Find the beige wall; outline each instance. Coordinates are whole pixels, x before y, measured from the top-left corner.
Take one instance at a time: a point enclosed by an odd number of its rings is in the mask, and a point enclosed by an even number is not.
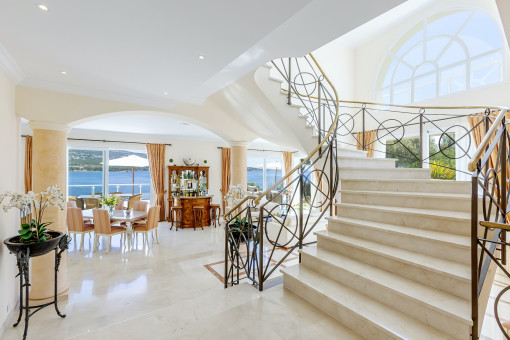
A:
[[[2,158],[2,166],[0,166],[0,192],[11,191],[15,192],[20,190],[20,176],[21,172],[19,155],[20,149],[19,119],[15,116],[15,85],[0,69],[0,154]],[[18,290],[15,265],[15,257],[8,252],[5,246],[1,243],[0,251],[0,325],[4,324],[7,314],[16,306],[16,302],[18,298]],[[15,235],[18,228],[19,221],[18,212],[14,210],[5,213],[0,209],[0,242],[10,236]]]

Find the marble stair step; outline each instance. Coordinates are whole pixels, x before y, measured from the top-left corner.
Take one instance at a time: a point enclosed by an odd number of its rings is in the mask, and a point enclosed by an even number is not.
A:
[[[470,265],[451,261],[383,244],[325,230],[314,233],[317,235],[317,244],[320,249],[324,249],[336,252],[342,255],[347,256],[369,265],[375,266],[398,275],[430,286],[465,299],[469,299],[471,292],[471,275]]]
[[[350,168],[348,167],[357,168],[365,168],[363,167],[370,168],[395,168],[395,166],[397,159],[385,158],[377,158],[357,157],[337,156],[338,161],[338,165],[343,168]]]
[[[302,258],[301,266],[314,270],[329,278],[370,297],[388,306],[422,321],[447,334],[462,339],[469,338],[471,322],[470,301],[427,286],[355,260],[337,253],[314,247],[301,250]]]
[[[367,339],[414,339],[418,340],[441,339],[451,339],[453,338],[403,313],[389,307],[371,298],[305,267],[297,265],[282,269],[284,280],[284,287],[288,289],[338,320],[346,326],[356,331]]]
[[[384,221],[385,223],[431,230],[462,235],[470,235],[471,231],[470,225],[471,221],[470,213],[466,212],[426,209],[399,207],[342,203],[337,203],[337,216],[377,222]]]
[[[366,156],[367,152],[365,151],[359,150],[352,148],[342,147],[338,147],[337,149],[337,153],[338,157],[360,158],[367,158]]]
[[[424,209],[445,210],[471,212],[471,195],[467,194],[426,193],[414,192],[400,192],[378,191],[344,190],[340,190],[342,203],[364,204],[373,205],[390,206],[414,208]]]
[[[407,226],[403,226],[373,221],[368,221],[351,218],[333,216],[327,218],[329,231],[337,233],[381,243],[391,246],[404,249],[461,263],[470,264],[470,244],[471,240],[470,236],[453,234],[424,229]]]
[[[341,164],[339,164],[339,176],[341,180],[346,179],[356,179],[360,178],[371,179],[430,179],[431,169],[415,169],[393,168],[375,168],[353,167],[343,168]]]
[[[471,182],[424,179],[419,180],[417,179],[343,179],[340,184],[342,190],[376,191],[397,192],[441,193],[464,194],[471,195]]]

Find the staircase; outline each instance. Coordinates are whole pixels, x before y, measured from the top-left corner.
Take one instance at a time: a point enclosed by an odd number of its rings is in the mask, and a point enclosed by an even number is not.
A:
[[[368,159],[362,151],[339,151],[340,190],[336,216],[328,218],[328,229],[317,232],[317,246],[304,248],[301,252],[302,262],[298,265],[283,269],[285,287],[329,314],[364,338],[371,339],[469,339],[471,329],[470,208],[470,182],[430,180],[430,169],[395,169],[395,159]]]

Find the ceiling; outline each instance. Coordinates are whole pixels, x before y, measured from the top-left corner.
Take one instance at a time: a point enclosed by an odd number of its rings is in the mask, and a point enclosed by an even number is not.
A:
[[[254,1],[224,0],[165,1],[157,0],[130,1],[120,0],[65,0],[40,0],[50,11],[41,11],[33,0],[2,0],[0,4],[0,63],[20,85],[170,109],[177,102],[200,103],[213,93],[271,59],[288,56],[300,56],[321,46],[346,33],[403,2],[404,0],[262,0]]]

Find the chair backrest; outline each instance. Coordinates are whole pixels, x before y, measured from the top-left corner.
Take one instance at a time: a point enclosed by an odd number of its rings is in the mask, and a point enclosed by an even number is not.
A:
[[[111,228],[110,217],[108,211],[105,209],[93,209],[94,228],[97,233],[104,234],[110,234],[111,232]]]
[[[69,231],[78,232],[83,232],[84,230],[84,224],[82,210],[76,207],[68,207],[67,210],[67,221],[68,229]]]
[[[128,209],[132,209],[133,207],[134,202],[140,201],[141,200],[142,194],[138,194],[138,195],[133,196],[129,198],[128,203]]]
[[[115,210],[123,210],[124,208],[124,199],[122,198],[120,198],[119,201],[115,207]]]
[[[92,209],[99,208],[100,206],[100,198],[84,198],[85,209]]]
[[[144,201],[135,201],[133,204],[133,209],[134,211],[138,211],[147,212],[148,202]]]
[[[68,196],[68,201],[76,201],[77,199],[77,197],[75,196]]]
[[[83,198],[78,198],[77,197],[76,202],[77,207],[83,210],[84,210],[84,202]]]
[[[157,228],[160,214],[160,207],[161,206],[157,205],[152,207],[149,209],[147,220],[147,227],[149,230]]]
[[[67,208],[77,208],[77,204],[76,201],[67,201],[66,206],[67,204]]]

